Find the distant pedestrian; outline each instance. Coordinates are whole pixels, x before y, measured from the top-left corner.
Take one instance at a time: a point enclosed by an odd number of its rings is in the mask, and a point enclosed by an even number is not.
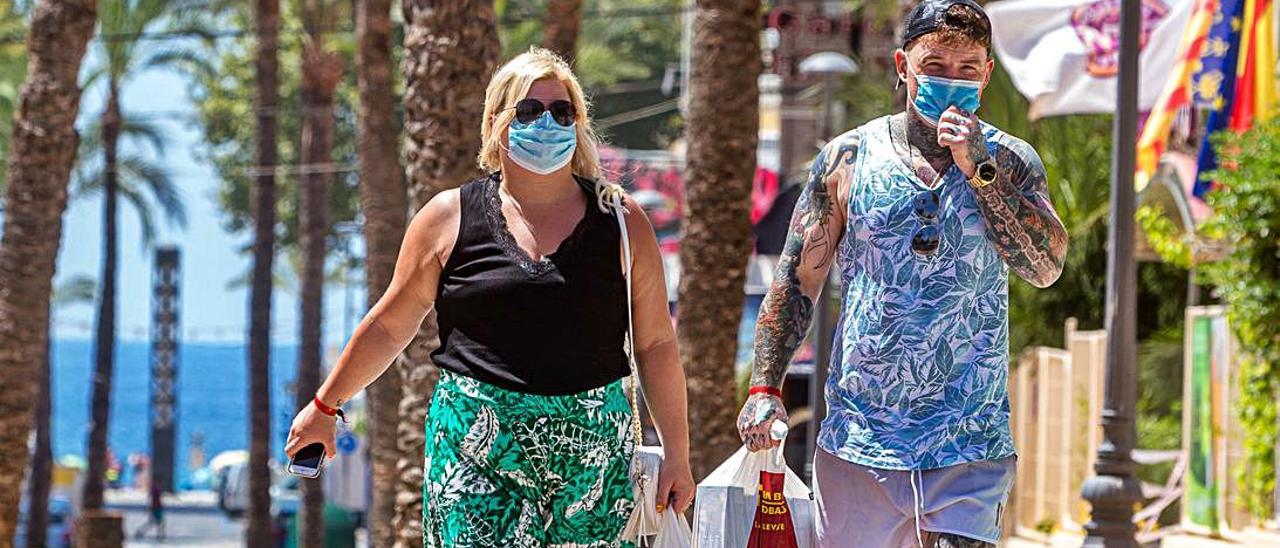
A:
[[[479,165],[489,173],[455,189],[439,193],[415,215],[408,228],[390,286],[362,322],[313,401],[294,420],[285,450],[289,456],[308,444],[322,442],[333,457],[335,409],[380,376],[411,341],[429,310],[436,309],[441,345],[431,358],[441,370],[428,417],[424,487],[423,543],[428,546],[615,546],[633,508],[629,470],[634,444],[629,434],[634,417],[621,383],[630,371],[623,344],[628,331],[629,300],[634,303],[634,345],[638,374],[666,453],[657,482],[657,510],[685,511],[695,491],[688,462],[686,386],[669,315],[664,272],[655,232],[639,206],[627,196],[622,213],[635,263],[627,283],[618,205],[609,203],[615,189],[602,179],[596,140],[580,84],[563,61],[547,50],[535,49],[512,59],[493,76],[486,92]]]
[[[164,513],[162,490],[156,482],[150,480],[148,489],[149,507],[149,519],[136,530],[134,534],[135,539],[139,539],[143,537],[144,531],[151,528],[157,531],[157,539],[163,540],[165,536]]]

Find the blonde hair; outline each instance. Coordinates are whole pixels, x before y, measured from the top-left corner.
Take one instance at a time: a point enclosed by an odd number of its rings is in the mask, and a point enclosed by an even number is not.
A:
[[[550,50],[534,46],[528,52],[518,55],[498,69],[488,84],[485,94],[484,114],[481,127],[482,145],[477,158],[478,166],[487,171],[498,171],[501,167],[502,133],[515,117],[515,110],[510,108],[524,98],[535,81],[552,78],[562,82],[576,111],[575,124],[577,143],[571,163],[573,174],[596,181],[598,193],[603,183],[598,150],[599,140],[593,129],[589,115],[589,104],[580,84],[567,63]]]

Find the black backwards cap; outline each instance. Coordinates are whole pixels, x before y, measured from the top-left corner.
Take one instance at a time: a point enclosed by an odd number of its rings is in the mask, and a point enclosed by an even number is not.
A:
[[[905,30],[902,44],[904,48],[914,40],[922,36],[941,29],[948,16],[947,12],[952,6],[961,5],[968,7],[976,12],[984,23],[982,30],[990,44],[991,30],[990,20],[983,8],[973,0],[922,0],[910,11],[906,19]]]

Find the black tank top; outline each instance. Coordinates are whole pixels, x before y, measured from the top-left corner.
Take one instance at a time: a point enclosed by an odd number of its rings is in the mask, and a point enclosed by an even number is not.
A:
[[[499,195],[500,171],[464,184],[460,189],[461,218],[458,238],[441,274],[436,303],[441,345],[431,356],[438,367],[513,391],[549,395],[573,394],[605,385],[630,374],[623,348],[628,319],[624,279],[621,268],[620,233],[616,218],[597,209],[593,182],[574,176],[588,198],[584,216],[556,251],[535,263],[518,245],[507,228]]]

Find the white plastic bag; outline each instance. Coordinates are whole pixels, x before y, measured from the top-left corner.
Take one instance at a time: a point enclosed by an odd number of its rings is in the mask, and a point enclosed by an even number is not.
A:
[[[692,535],[689,523],[684,514],[671,509],[662,512],[660,528],[651,546],[653,548],[690,548],[692,544]]]
[[[757,494],[761,471],[785,474],[783,493],[789,508],[798,548],[812,548],[816,546],[816,509],[811,491],[795,473],[786,466],[782,456],[782,445],[774,449],[752,453],[746,447],[742,448],[713,471],[697,488],[693,529],[693,548],[740,548],[747,545],[756,514]]]

